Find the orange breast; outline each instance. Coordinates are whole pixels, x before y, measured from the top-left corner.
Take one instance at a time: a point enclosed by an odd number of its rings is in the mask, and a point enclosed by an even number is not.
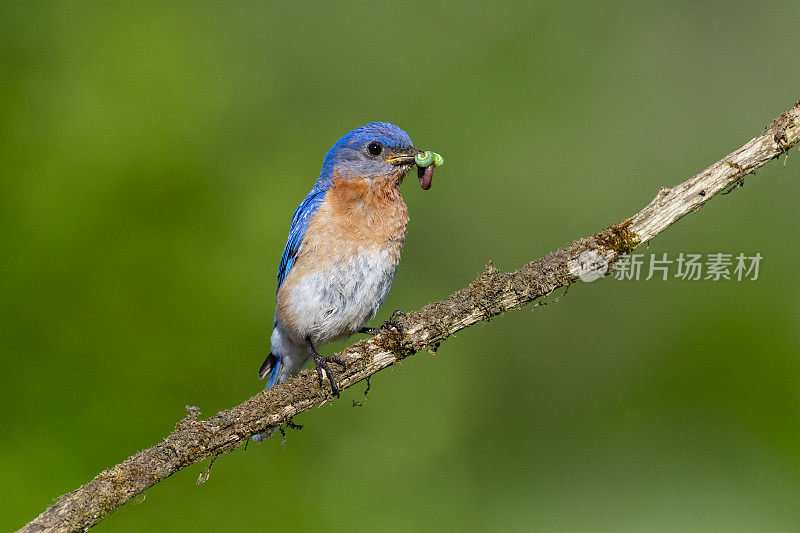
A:
[[[303,278],[312,273],[333,273],[362,253],[381,253],[395,268],[398,263],[404,242],[408,220],[408,212],[398,187],[403,176],[389,175],[384,177],[369,179],[361,178],[349,179],[339,176],[335,176],[322,204],[310,223],[292,268],[278,293],[277,312],[279,319],[286,323],[294,323],[295,307],[299,302],[293,302],[290,297],[291,289],[296,283],[303,283]]]
[[[314,222],[318,222],[315,234],[325,234],[332,239],[343,239],[357,246],[381,247],[404,240],[408,217],[407,207],[403,200],[395,176],[387,176],[382,178],[348,180],[341,177],[335,177],[326,196],[326,200]]]

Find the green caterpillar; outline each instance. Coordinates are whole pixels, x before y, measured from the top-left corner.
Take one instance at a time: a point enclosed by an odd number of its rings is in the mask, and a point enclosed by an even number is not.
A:
[[[440,154],[430,151],[426,151],[423,153],[415,155],[415,160],[416,164],[420,167],[427,167],[433,164],[438,167],[444,164],[444,159]]]

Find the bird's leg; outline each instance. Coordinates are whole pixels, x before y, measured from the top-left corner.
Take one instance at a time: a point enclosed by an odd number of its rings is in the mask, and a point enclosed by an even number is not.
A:
[[[334,362],[341,366],[344,370],[346,368],[345,363],[342,359],[336,356],[325,357],[318,353],[311,341],[307,336],[306,342],[312,353],[321,389],[323,386],[323,369],[331,384],[332,393],[335,397],[339,397],[339,387],[333,373],[328,364],[330,362]]]
[[[383,322],[380,327],[376,328],[364,327],[359,330],[359,333],[374,335],[378,334],[381,329],[393,329],[399,333],[401,337],[401,339],[404,338],[404,329],[401,323],[397,321],[396,317],[404,317],[405,313],[399,310],[395,310],[392,314],[389,320]]]

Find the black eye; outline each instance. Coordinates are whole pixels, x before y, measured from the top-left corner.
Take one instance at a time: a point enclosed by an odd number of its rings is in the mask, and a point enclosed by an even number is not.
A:
[[[367,145],[367,149],[370,154],[374,156],[376,156],[380,154],[383,148],[380,142],[372,142]]]

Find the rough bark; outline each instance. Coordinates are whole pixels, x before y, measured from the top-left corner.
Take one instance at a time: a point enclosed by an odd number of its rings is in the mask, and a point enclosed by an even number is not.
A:
[[[489,265],[477,280],[444,300],[429,304],[403,318],[405,338],[388,331],[354,344],[338,355],[346,361],[347,369],[337,373],[341,389],[347,388],[381,370],[423,349],[434,350],[452,334],[491,317],[520,307],[570,284],[578,278],[578,259],[582,252],[593,251],[612,263],[621,255],[648,241],[685,215],[698,209],[716,195],[740,184],[746,175],[789,150],[800,138],[800,104],[799,100],[793,108],[777,117],[763,133],[700,173],[672,188],[662,188],[651,203],[630,218],[533,261],[513,272],[501,273]],[[102,472],[86,484],[63,496],[19,532],[86,531],[138,494],[187,466],[232,450],[244,443],[254,434],[288,421],[297,414],[331,398],[329,388],[320,388],[314,371],[308,369],[280,386],[261,392],[232,409],[220,412],[207,420],[199,420],[199,408],[188,407],[189,413],[163,441]]]

